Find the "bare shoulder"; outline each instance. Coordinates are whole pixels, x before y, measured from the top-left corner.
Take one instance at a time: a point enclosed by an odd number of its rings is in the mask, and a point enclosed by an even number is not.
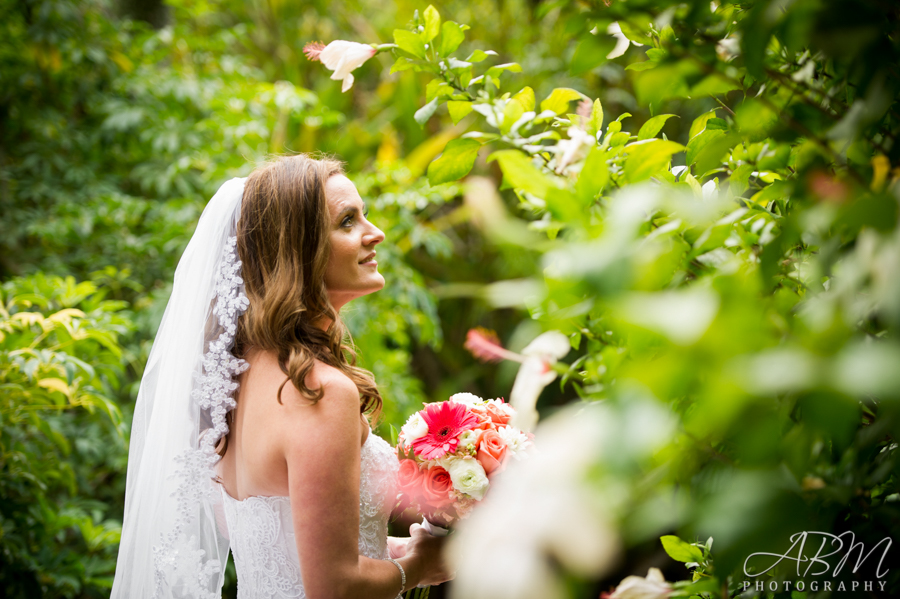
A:
[[[282,392],[283,401],[287,405],[301,406],[320,408],[313,411],[323,411],[330,412],[335,408],[350,409],[358,414],[359,398],[359,392],[355,384],[345,373],[338,369],[317,360],[306,380],[306,386],[313,390],[322,389],[323,394],[320,400],[311,406],[309,400],[305,398],[289,379],[284,386]]]
[[[326,449],[331,453],[347,449],[351,454],[358,453],[360,430],[359,391],[350,378],[336,368],[317,361],[306,380],[307,386],[314,390],[322,388],[322,397],[313,404],[289,381],[283,387],[283,402],[287,409],[278,427],[283,432],[281,442],[290,466],[301,454],[310,457]]]

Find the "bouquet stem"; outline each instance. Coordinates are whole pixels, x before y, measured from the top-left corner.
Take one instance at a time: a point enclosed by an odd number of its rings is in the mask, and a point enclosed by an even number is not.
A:
[[[405,594],[404,599],[428,599],[430,592],[430,586],[425,586],[427,587],[415,588],[410,590]]]

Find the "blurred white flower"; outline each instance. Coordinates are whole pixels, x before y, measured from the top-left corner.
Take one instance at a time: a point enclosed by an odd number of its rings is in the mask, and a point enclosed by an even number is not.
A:
[[[537,422],[538,416],[536,409],[537,400],[542,390],[556,378],[556,373],[552,366],[569,352],[570,347],[568,338],[558,331],[549,331],[540,335],[522,350],[523,361],[520,367],[510,394],[510,406],[517,411],[510,424],[524,431],[531,431]]]
[[[740,36],[736,33],[717,42],[716,50],[718,57],[722,60],[728,62],[740,55]]]
[[[650,568],[647,577],[631,576],[626,577],[608,597],[608,599],[667,599],[673,591],[672,585],[666,582],[660,570],[656,568]]]
[[[607,33],[616,38],[617,42],[613,50],[605,58],[610,59],[623,55],[631,43],[637,46],[643,46],[643,44],[631,41],[622,33],[621,28],[618,22],[612,22],[607,28]]]
[[[530,357],[540,357],[554,362],[567,354],[570,349],[568,337],[556,330],[543,333],[539,335],[526,346],[521,352],[523,356]]]
[[[585,156],[590,148],[596,142],[595,138],[576,126],[570,126],[567,133],[570,139],[566,140],[560,140],[553,149],[557,156],[557,163],[555,171],[558,174],[562,173],[565,168],[574,161]]]
[[[510,360],[520,362],[521,366],[511,391],[509,404],[516,412],[510,424],[524,431],[532,430],[537,421],[536,402],[543,388],[555,379],[556,373],[552,366],[568,353],[570,347],[568,338],[558,331],[548,331],[538,336],[518,354],[502,347],[494,333],[483,329],[472,329],[468,332],[465,347],[477,357],[486,361]]]
[[[553,564],[579,576],[600,577],[615,565],[619,550],[619,538],[610,523],[606,505],[597,488],[587,482],[588,470],[598,457],[612,425],[601,406],[595,404],[585,409],[568,407],[541,424],[536,433],[536,452],[526,461],[512,463],[492,485],[491,492],[469,518],[459,523],[458,532],[451,539],[447,558],[458,571],[451,597],[470,599],[558,599],[566,596],[562,575]]]
[[[470,406],[484,402],[483,398],[482,398],[470,393],[458,393],[450,396],[449,400],[458,403]]]
[[[323,47],[320,43],[309,43],[304,48],[304,52],[310,60],[317,60],[321,62],[329,69],[334,71],[331,77],[332,80],[343,80],[341,92],[346,92],[352,85],[355,77],[350,73],[376,54],[377,49],[370,45],[342,40],[336,40]]]

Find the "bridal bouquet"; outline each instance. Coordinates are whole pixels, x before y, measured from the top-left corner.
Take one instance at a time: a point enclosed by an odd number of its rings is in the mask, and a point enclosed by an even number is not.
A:
[[[398,488],[401,507],[414,509],[431,521],[445,524],[466,517],[477,502],[483,499],[490,487],[492,477],[503,470],[509,459],[521,459],[532,444],[532,436],[509,424],[516,411],[501,399],[485,400],[470,393],[460,393],[450,397],[448,401],[428,404],[410,417],[399,433],[397,446],[400,462]]]

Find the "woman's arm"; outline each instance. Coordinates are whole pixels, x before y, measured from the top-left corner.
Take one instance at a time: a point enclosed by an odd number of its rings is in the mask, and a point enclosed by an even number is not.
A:
[[[291,385],[285,385],[283,398],[290,420],[284,445],[293,520],[305,591],[310,599],[327,598],[349,599],[353,598],[394,599],[400,593],[400,572],[392,562],[367,558],[358,554],[359,516],[360,442],[359,396],[355,385],[340,373],[328,373],[321,377],[325,395],[314,405],[309,405]],[[405,556],[397,560],[406,571],[406,588],[446,580],[440,560],[441,541],[417,530]]]

